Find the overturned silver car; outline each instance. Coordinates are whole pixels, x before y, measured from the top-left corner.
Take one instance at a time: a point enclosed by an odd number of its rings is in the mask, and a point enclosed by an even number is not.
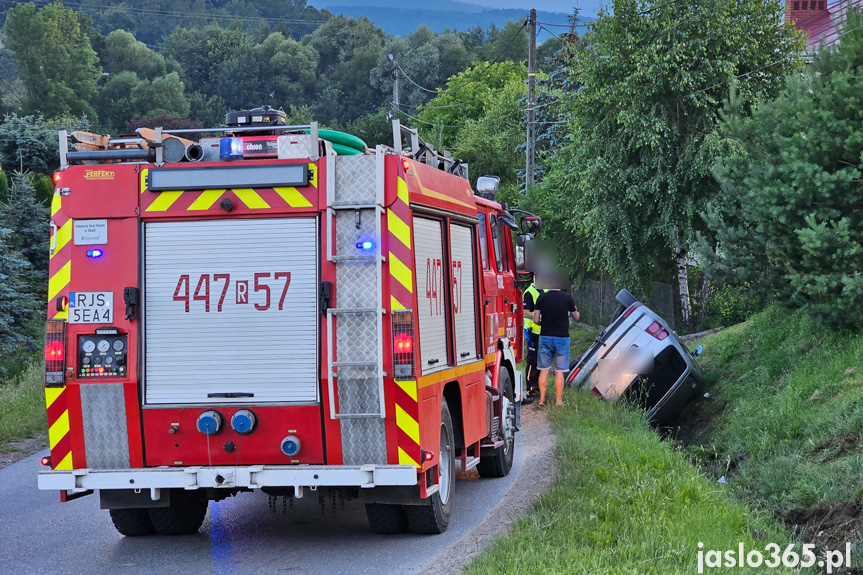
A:
[[[620,305],[612,317],[609,325],[595,340],[589,349],[571,363],[566,382],[576,388],[591,390],[593,394],[610,402],[623,398],[646,408],[648,420],[659,425],[667,423],[675,418],[686,404],[703,391],[704,377],[695,359],[701,352],[701,345],[691,352],[662,318],[624,289],[617,294],[616,299]]]

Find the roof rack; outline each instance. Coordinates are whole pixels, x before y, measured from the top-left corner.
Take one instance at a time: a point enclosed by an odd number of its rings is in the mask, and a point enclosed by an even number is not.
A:
[[[392,119],[394,148],[393,149],[396,154],[411,157],[428,165],[468,180],[468,164],[463,162],[459,159],[454,159],[449,152],[438,153],[429,143],[423,141],[419,135],[417,129],[402,125],[398,119]],[[405,141],[408,145],[407,150],[402,146]]]

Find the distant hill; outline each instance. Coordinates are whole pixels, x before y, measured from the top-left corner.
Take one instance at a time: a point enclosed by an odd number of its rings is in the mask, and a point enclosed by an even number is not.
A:
[[[475,26],[487,27],[494,24],[501,28],[510,20],[523,19],[530,9],[509,8],[505,9],[492,9],[477,5],[453,0],[439,0],[433,3],[422,0],[310,0],[309,4],[317,8],[355,18],[365,16],[389,34],[404,36],[409,34],[423,23],[435,32],[441,32],[446,29],[462,31]],[[569,14],[562,12],[538,11],[537,16],[539,21],[554,24],[567,24]],[[539,42],[551,36],[547,33],[539,32]],[[557,33],[566,29],[551,27]]]

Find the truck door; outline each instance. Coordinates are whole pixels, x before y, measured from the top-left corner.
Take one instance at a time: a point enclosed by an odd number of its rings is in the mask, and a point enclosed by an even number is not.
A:
[[[476,268],[474,264],[475,242],[471,228],[461,224],[451,223],[450,227],[452,290],[455,334],[455,354],[456,366],[475,361],[478,357],[477,348],[477,340],[476,301],[477,293]]]
[[[443,239],[443,222],[422,217],[413,217],[417,291],[417,311],[419,328],[420,370],[422,375],[434,372],[452,365],[448,351],[447,332],[447,320],[448,296]]]

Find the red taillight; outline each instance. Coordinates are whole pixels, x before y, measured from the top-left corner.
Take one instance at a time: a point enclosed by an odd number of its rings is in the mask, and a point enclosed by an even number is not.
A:
[[[422,459],[425,461],[432,461],[434,458],[434,452],[425,450],[422,450]]]
[[[623,318],[626,318],[636,309],[637,305],[633,305],[623,314]]]
[[[63,385],[65,381],[64,372],[64,368],[66,337],[66,322],[63,320],[48,320],[46,327],[45,364],[45,382],[47,386],[58,385]]]
[[[413,378],[415,373],[413,339],[413,315],[412,310],[398,310],[392,313],[393,362],[394,370],[394,376],[397,378]]]
[[[659,322],[654,321],[646,330],[647,333],[652,336],[661,341],[667,338],[669,335],[668,331],[663,328]]]
[[[49,456],[44,456],[46,457],[42,457],[40,461],[43,466],[50,466],[51,464],[51,460]]]
[[[60,178],[60,172],[55,172],[53,175],[53,181],[56,185],[59,182]]]
[[[402,163],[403,163],[403,168],[405,172],[408,172],[410,170],[411,166],[411,165],[409,161],[405,159]]]
[[[411,335],[407,334],[398,334],[394,339],[394,349],[395,353],[408,353],[412,352],[413,346],[413,339]]]
[[[62,363],[64,359],[64,346],[63,342],[55,340],[50,342],[46,345],[46,362],[58,361]]]
[[[577,376],[580,371],[581,367],[576,367],[573,372],[572,376],[574,377]]]

